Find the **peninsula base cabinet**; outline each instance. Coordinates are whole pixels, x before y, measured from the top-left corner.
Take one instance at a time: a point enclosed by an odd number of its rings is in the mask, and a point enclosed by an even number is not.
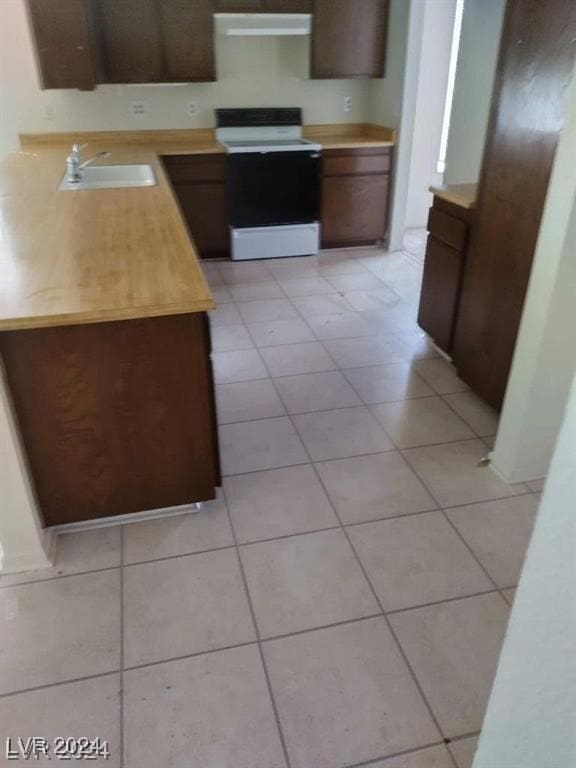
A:
[[[214,498],[220,478],[208,318],[201,313],[6,332],[0,333],[0,352],[44,524],[51,526],[193,503]]]
[[[206,155],[176,155],[163,157],[163,163],[170,179],[181,210],[189,231],[202,259],[223,258],[230,256],[230,233],[228,218],[227,166],[225,154],[208,154]]]

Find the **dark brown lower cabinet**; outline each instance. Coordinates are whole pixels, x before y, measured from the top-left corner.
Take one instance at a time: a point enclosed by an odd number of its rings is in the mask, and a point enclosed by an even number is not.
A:
[[[42,89],[58,89],[77,88],[83,90],[94,90],[98,79],[97,56],[94,47],[95,26],[92,5],[86,0],[27,0],[27,7]]]
[[[191,237],[203,259],[228,257],[230,253],[230,237],[228,219],[228,195],[226,179],[226,159],[224,155],[190,155],[188,156],[167,156],[163,158],[164,165],[170,178],[183,215],[187,224]]]
[[[221,183],[211,182],[201,182],[197,183],[180,183],[173,186],[193,240],[199,251],[201,258],[205,259],[214,258],[220,258],[229,256],[230,245],[229,240],[230,236],[227,221],[227,195],[225,186]]]
[[[209,325],[205,313],[198,313],[81,325],[6,332],[0,333],[0,351],[39,505],[46,525],[63,524],[184,504],[214,498],[220,475],[210,351]]]
[[[389,148],[376,149],[344,150],[326,150],[323,155],[322,204],[321,220],[322,226],[322,247],[327,248],[372,244],[384,238],[387,228],[389,187],[390,183],[391,152]]]
[[[563,127],[570,81],[574,72],[576,28],[576,4],[563,0],[508,0],[478,193],[477,212],[471,239],[454,343],[453,358],[461,379],[496,409],[500,407],[505,393],[521,318],[558,138]]]
[[[446,201],[435,196],[428,220],[428,236],[418,316],[418,324],[432,338],[436,345],[446,352],[451,354],[455,327],[457,320],[460,295],[466,260],[466,251],[472,215],[471,210]]]

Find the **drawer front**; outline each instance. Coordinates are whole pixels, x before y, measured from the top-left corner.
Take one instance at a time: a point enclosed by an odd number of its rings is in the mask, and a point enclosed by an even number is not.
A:
[[[460,251],[465,250],[468,234],[468,228],[467,224],[435,208],[430,208],[428,220],[428,230],[435,238]]]
[[[176,183],[181,182],[224,182],[226,179],[226,157],[218,155],[198,155],[194,156],[164,156],[163,161],[171,181]]]
[[[325,155],[323,159],[323,174],[326,176],[355,175],[377,173],[389,173],[391,164],[391,157],[389,152],[385,153],[371,154],[356,153],[337,155]]]

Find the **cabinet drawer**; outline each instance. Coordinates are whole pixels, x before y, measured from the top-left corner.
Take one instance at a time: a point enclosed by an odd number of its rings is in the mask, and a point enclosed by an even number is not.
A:
[[[325,176],[354,175],[376,173],[386,173],[390,171],[391,159],[389,152],[373,154],[357,153],[337,155],[325,155],[323,159],[323,172]]]
[[[224,182],[226,178],[226,160],[224,156],[216,155],[203,155],[185,156],[179,155],[177,156],[164,156],[163,161],[171,181],[176,183],[187,182]]]
[[[431,235],[457,250],[462,251],[465,249],[468,232],[468,228],[467,224],[435,208],[430,208],[427,228]]]

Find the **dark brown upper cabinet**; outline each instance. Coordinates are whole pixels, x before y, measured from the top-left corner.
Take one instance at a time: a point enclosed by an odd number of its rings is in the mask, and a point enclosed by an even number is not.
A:
[[[215,10],[218,12],[237,12],[241,13],[245,12],[276,13],[308,13],[312,12],[313,0],[215,0]]]
[[[67,88],[92,89],[99,83],[199,82],[216,80],[212,0],[28,0],[29,13],[43,88]]]
[[[170,82],[185,81],[207,82],[216,80],[213,6],[212,0],[160,0],[161,16],[161,27],[164,55],[164,78]]]
[[[46,89],[55,89],[76,88],[89,91],[95,87],[97,79],[93,45],[93,22],[91,5],[83,0],[28,0],[28,9],[42,87]]]
[[[152,82],[215,81],[214,31],[211,0],[101,0],[94,0],[99,30],[102,67],[102,82],[119,83]]]
[[[386,44],[389,4],[388,0],[314,0],[311,64],[311,78],[326,79],[361,77],[379,78],[385,75]]]
[[[163,79],[164,67],[164,60],[159,11],[156,0],[95,0],[95,10],[97,18],[102,65],[102,82],[115,83],[158,82]]]

